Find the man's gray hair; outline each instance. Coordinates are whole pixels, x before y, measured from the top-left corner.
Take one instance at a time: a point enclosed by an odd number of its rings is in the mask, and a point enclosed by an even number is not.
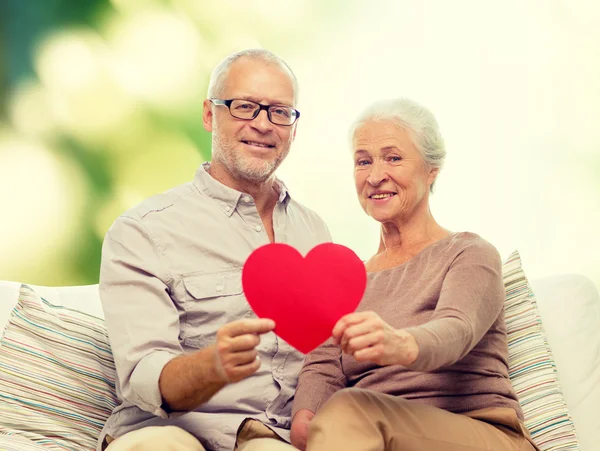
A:
[[[369,121],[389,121],[393,122],[402,128],[408,128],[413,136],[413,142],[419,151],[424,161],[434,168],[442,168],[446,155],[446,151],[436,118],[427,108],[407,98],[397,98],[399,99],[384,100],[376,102],[363,111],[350,128],[350,140],[353,141],[357,129]],[[431,187],[433,191],[434,182]]]
[[[298,84],[296,76],[289,65],[281,58],[269,50],[257,48],[243,50],[232,54],[221,61],[214,69],[211,75],[208,90],[208,98],[220,98],[225,87],[226,76],[232,64],[240,58],[244,57],[262,61],[266,63],[275,64],[279,65],[290,74],[293,83],[294,95],[294,101],[297,101],[298,91]]]

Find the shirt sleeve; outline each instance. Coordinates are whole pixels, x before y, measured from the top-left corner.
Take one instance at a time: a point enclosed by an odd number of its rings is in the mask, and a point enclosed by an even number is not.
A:
[[[104,311],[109,337],[117,371],[119,388],[122,398],[157,416],[168,418],[169,414],[161,407],[163,403],[158,382],[164,366],[173,358],[184,353],[179,341],[180,328],[178,310],[169,295],[168,283],[171,279],[161,259],[160,251],[141,222],[129,217],[120,217],[112,226],[104,239],[100,277],[100,295]]]
[[[328,341],[307,355],[305,359],[304,365],[300,373],[292,410],[292,419],[299,410],[306,409],[316,413],[321,406],[337,391],[347,386],[347,380],[342,370],[341,361],[341,348]]]
[[[480,341],[502,312],[505,298],[505,292],[502,276],[502,263],[497,250],[489,243],[482,240],[481,243],[475,243],[462,250],[453,261],[443,282],[439,300],[430,321],[420,326],[404,329],[414,336],[419,347],[419,357],[409,368],[417,371],[428,372],[451,365],[466,356]]]

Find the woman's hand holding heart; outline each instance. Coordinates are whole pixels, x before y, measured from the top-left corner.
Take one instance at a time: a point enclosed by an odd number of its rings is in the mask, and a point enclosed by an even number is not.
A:
[[[384,321],[377,313],[368,311],[348,314],[341,318],[336,324],[333,330],[333,337],[334,343],[339,344],[343,352],[352,355],[357,361],[362,362],[370,361],[382,366],[399,364],[405,366],[412,364],[418,358],[419,348],[415,338],[409,333],[403,330],[396,330]]]

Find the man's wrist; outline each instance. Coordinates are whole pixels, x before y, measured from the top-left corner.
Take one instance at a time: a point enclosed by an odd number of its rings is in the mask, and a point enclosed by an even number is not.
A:
[[[218,350],[216,345],[211,345],[196,352],[195,356],[197,363],[201,369],[202,379],[211,384],[226,386],[229,382],[219,357]]]

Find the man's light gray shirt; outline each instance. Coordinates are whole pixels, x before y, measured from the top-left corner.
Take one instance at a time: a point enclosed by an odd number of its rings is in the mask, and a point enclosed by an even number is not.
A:
[[[100,279],[100,293],[117,371],[117,395],[122,402],[108,419],[100,438],[100,444],[106,434],[116,437],[145,426],[176,425],[192,433],[211,451],[233,450],[237,428],[245,418],[255,418],[269,426],[284,438],[289,439],[291,404],[304,356],[272,333],[263,335],[258,349],[262,364],[256,374],[240,382],[226,386],[209,401],[191,412],[170,415],[161,408],[162,401],[158,381],[162,368],[174,357],[206,347],[214,342],[218,327],[235,320],[255,317],[244,296],[241,281],[242,266],[252,251],[269,241],[252,197],[220,184],[206,172],[209,162],[199,168],[193,181],[145,201],[119,217],[108,232],[104,241]],[[283,183],[276,181],[279,198],[273,214],[275,241],[290,244],[304,255],[317,244],[332,241],[326,225],[316,214],[292,199]]]

